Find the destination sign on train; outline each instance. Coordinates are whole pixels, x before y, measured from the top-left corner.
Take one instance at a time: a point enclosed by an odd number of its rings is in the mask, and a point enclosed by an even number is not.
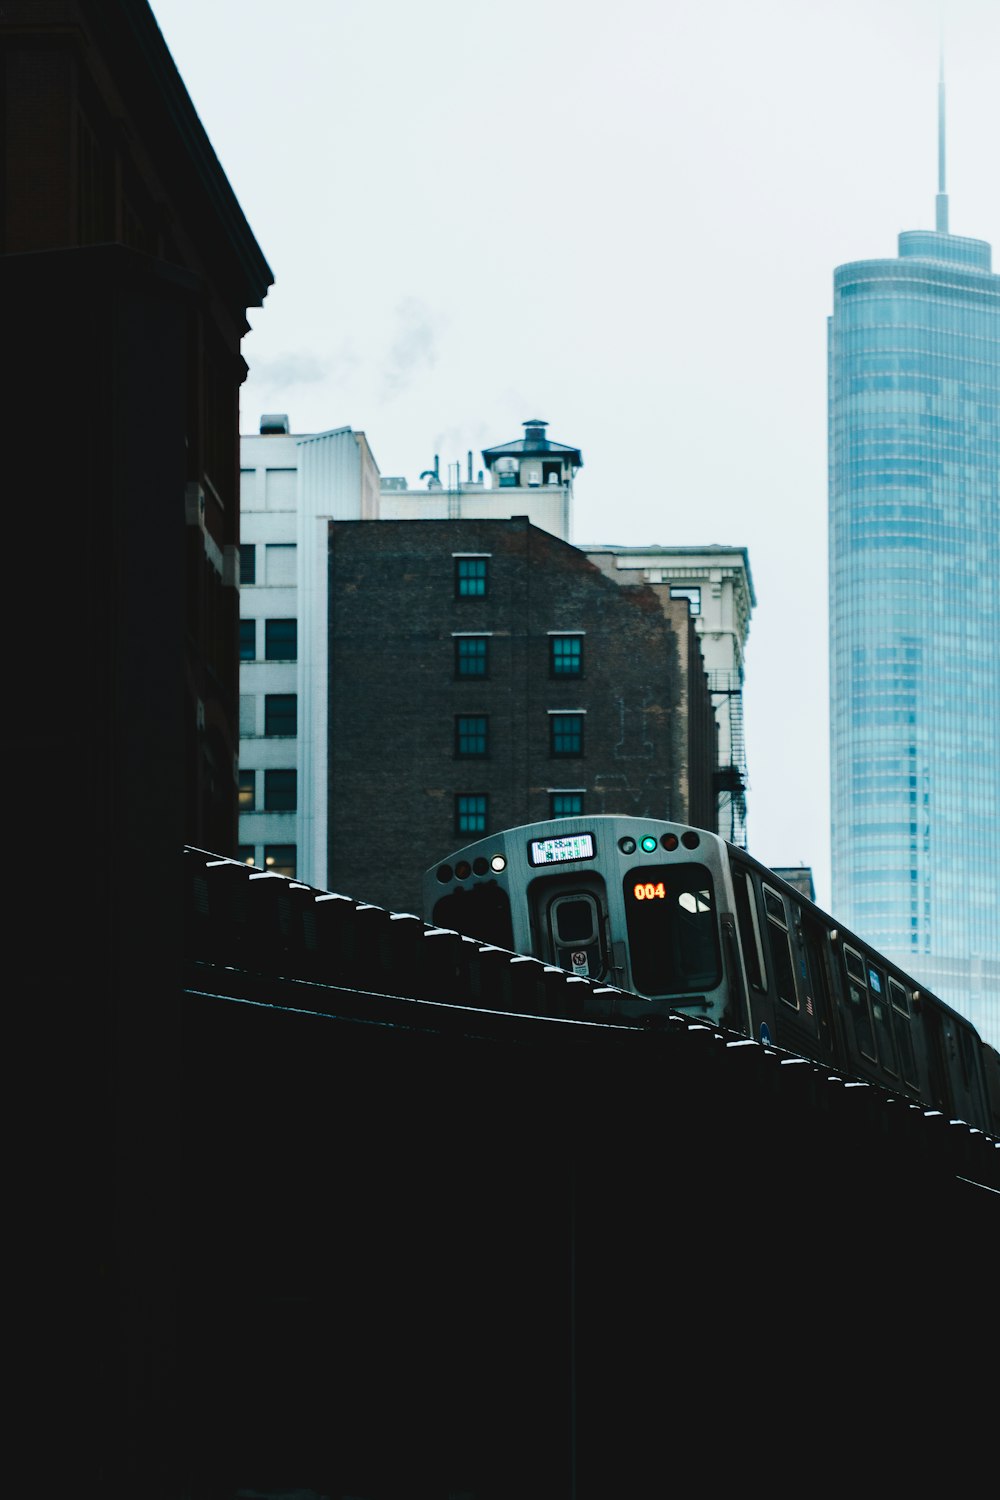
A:
[[[557,837],[531,840],[529,847],[529,859],[532,866],[583,859],[592,859],[594,855],[594,841],[591,833],[581,833]]]

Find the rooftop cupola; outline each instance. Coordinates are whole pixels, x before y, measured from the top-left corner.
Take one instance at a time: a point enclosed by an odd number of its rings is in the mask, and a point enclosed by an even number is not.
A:
[[[523,423],[525,432],[522,438],[483,450],[483,459],[493,478],[493,483],[499,487],[533,488],[551,485],[571,486],[574,475],[583,464],[582,455],[578,448],[554,442],[547,437],[547,422],[541,419],[529,419]]]

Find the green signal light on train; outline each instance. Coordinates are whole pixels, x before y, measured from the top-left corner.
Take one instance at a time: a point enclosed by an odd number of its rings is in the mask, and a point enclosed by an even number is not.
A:
[[[640,844],[642,851],[647,852],[652,852],[656,850],[657,846],[657,841],[655,837],[647,835],[641,839]]]

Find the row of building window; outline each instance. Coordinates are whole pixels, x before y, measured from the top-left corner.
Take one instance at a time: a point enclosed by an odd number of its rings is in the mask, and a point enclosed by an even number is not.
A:
[[[551,711],[549,715],[550,753],[555,758],[583,757],[585,713],[573,711]],[[454,754],[460,758],[484,758],[490,755],[490,728],[488,715],[457,715],[454,720]],[[297,694],[267,694],[264,698],[264,736],[269,737],[295,737],[297,733]],[[286,773],[268,772],[265,775],[277,775]]]
[[[485,598],[489,592],[489,555],[455,557],[454,562],[454,594],[456,599]],[[265,544],[268,562],[266,583],[294,584],[295,544]],[[240,586],[254,585],[258,582],[257,571],[257,545],[244,542],[240,549]]]
[[[293,769],[266,769],[264,773],[264,790],[263,811],[297,811],[297,771]],[[250,769],[239,771],[239,812],[245,813],[257,810],[257,771]]]
[[[297,661],[297,618],[269,619],[264,621],[264,659],[268,661]],[[240,622],[240,661],[253,661],[257,660],[257,620],[242,618]]]
[[[554,757],[581,757],[584,753],[584,714],[573,712],[554,712],[549,715],[550,737],[550,754]],[[489,715],[458,715],[454,721],[454,753],[457,758],[487,758],[490,753],[490,732]]]
[[[484,679],[490,677],[490,636],[456,636],[454,641],[455,677]],[[583,635],[552,635],[549,647],[549,671],[552,678],[579,678],[583,676]],[[264,661],[297,661],[297,619],[292,619],[264,620]],[[253,661],[257,659],[257,621],[253,619],[240,619],[240,660]]]
[[[454,830],[456,835],[464,838],[485,836],[490,830],[489,815],[489,796],[485,793],[461,793],[454,797]],[[295,879],[297,875],[297,847],[293,844],[274,844],[263,846],[263,867],[272,873]],[[582,816],[584,809],[584,790],[565,790],[549,793],[549,816],[553,818]],[[247,865],[256,866],[257,850],[255,845],[239,845],[238,858]],[[268,775],[296,775],[292,773],[264,773]],[[243,784],[241,772],[241,796]]]
[[[456,678],[484,678],[490,677],[490,635],[464,635],[454,637],[454,666]],[[552,678],[581,678],[583,674],[583,653],[584,639],[581,634],[549,636],[549,671]],[[264,661],[297,661],[297,618],[264,620]],[[258,648],[258,620],[243,617],[240,621],[240,661],[256,661]]]
[[[454,557],[454,595],[457,600],[486,598],[489,594],[489,555],[468,555]],[[294,544],[266,544],[265,551],[267,558],[267,583],[288,585],[295,583],[295,561],[296,549]],[[257,584],[257,548],[255,544],[243,543],[240,552],[240,585],[253,585]],[[701,614],[701,589],[697,586],[671,586],[670,591],[671,598],[688,600],[690,613],[696,616]],[[565,654],[572,662],[573,651],[570,647]]]
[[[485,793],[459,793],[454,798],[454,829],[456,835],[480,837],[490,832],[489,811],[489,796]],[[582,816],[584,809],[584,790],[564,790],[549,793],[549,816],[553,818]]]
[[[491,636],[474,634],[454,636],[454,671],[457,678],[473,678],[484,679],[490,677],[491,653]],[[580,633],[549,636],[549,673],[552,678],[579,678],[583,677],[584,653],[584,637]]]
[[[293,844],[264,845],[263,852],[263,866],[267,871],[293,879],[297,877],[297,847]],[[257,861],[256,846],[241,844],[238,849],[238,859],[247,865],[256,866]]]
[[[258,570],[257,544],[243,543],[240,548],[240,587],[261,583],[276,586],[292,586],[296,584],[297,548],[294,543],[268,543],[263,545],[264,569]]]

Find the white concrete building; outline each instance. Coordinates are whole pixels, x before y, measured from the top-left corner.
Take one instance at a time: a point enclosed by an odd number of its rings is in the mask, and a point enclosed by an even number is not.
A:
[[[242,857],[258,865],[322,886],[326,879],[327,797],[327,519],[377,519],[380,475],[364,434],[345,427],[315,434],[293,435],[286,415],[262,417],[259,434],[241,437],[241,553],[240,784],[239,839]]]
[[[699,637],[719,729],[719,766],[717,777],[720,834],[737,845],[745,845],[747,774],[742,705],[745,647],[753,608],[756,603],[747,549],[717,545],[702,547],[581,545],[580,550],[608,576],[621,583],[644,582],[664,589],[671,598],[687,598]]]

